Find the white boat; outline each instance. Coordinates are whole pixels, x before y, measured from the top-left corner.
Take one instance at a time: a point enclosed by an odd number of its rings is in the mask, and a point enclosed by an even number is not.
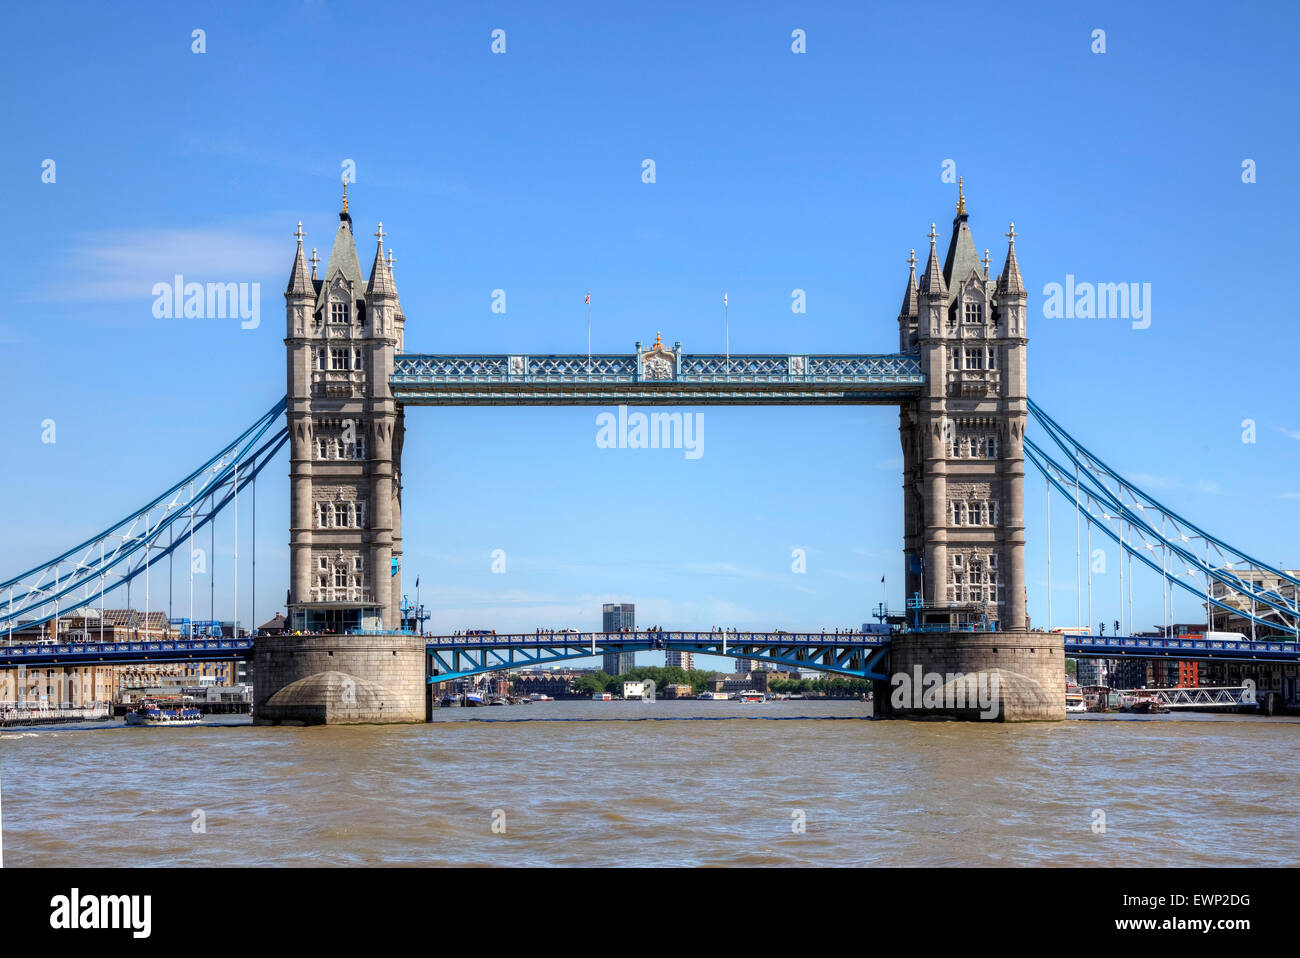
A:
[[[154,703],[145,703],[125,713],[125,721],[127,725],[138,726],[191,726],[200,724],[201,716],[199,709],[191,707],[166,708]]]
[[[765,701],[765,697],[764,693],[752,690],[739,691],[736,695],[736,701],[747,703],[761,703]]]
[[[724,692],[716,692],[706,691],[697,696],[697,700],[714,701],[725,701],[729,699],[729,695]]]

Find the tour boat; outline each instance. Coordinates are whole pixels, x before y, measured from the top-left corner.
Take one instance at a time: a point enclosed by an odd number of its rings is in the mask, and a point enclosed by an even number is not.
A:
[[[1082,690],[1076,687],[1067,687],[1065,697],[1066,713],[1082,713],[1087,712],[1087,707]]]
[[[745,703],[761,703],[765,701],[765,695],[761,692],[750,690],[737,692],[736,700]]]
[[[201,713],[199,709],[191,707],[165,708],[156,703],[148,702],[124,713],[126,725],[141,726],[189,726],[201,724]]]
[[[591,697],[593,701],[612,701],[613,697],[611,693],[593,693]]]

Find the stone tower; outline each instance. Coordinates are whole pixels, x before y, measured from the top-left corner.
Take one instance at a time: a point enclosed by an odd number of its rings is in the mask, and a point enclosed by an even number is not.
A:
[[[946,256],[940,268],[933,223],[928,260],[918,283],[914,251],[899,320],[900,350],[918,354],[926,380],[926,393],[900,409],[900,432],[904,461],[904,543],[907,597],[922,595],[921,624],[1017,631],[1027,629],[1025,604],[1023,486],[1023,437],[1026,420],[1026,294],[1016,258],[1014,223],[1002,274],[991,279],[987,249],[981,265],[972,236],[959,180],[959,201]]]
[[[403,345],[404,317],[393,279],[391,259],[384,259],[382,222],[375,234],[378,240],[369,280],[364,279],[358,259],[345,186],[339,225],[323,276],[317,277],[315,249],[308,272],[299,223],[297,249],[286,293],[287,415],[290,434],[290,581],[288,611],[291,630],[344,633],[352,630],[401,629],[401,457],[404,415],[389,390],[389,373]]]

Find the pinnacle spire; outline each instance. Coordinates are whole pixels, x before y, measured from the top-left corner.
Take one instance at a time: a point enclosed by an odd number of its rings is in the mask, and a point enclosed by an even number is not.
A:
[[[936,240],[938,236],[934,222],[932,223],[929,235],[930,243],[930,251],[925,271],[920,284],[920,292],[933,295],[940,295],[946,298],[948,292],[944,274],[939,264],[937,253]]]
[[[302,224],[299,220],[297,229],[293,235],[297,238],[297,246],[295,258],[286,292],[288,294],[298,294],[315,295],[315,288],[308,273],[303,250],[303,238],[305,234],[302,229]]]
[[[1017,235],[1012,222],[1006,235],[1009,240],[1007,256],[1002,273],[998,279],[997,290],[999,294],[1020,295],[1025,295],[1026,291],[1021,276],[1015,251],[1015,239]]]
[[[961,284],[967,280],[973,271],[979,273],[979,258],[968,223],[968,216],[965,203],[963,179],[959,177],[959,197],[956,214],[953,220],[953,231],[944,264],[943,271],[946,286],[949,292],[948,301],[950,306],[956,300]]]
[[[326,290],[340,272],[352,285],[353,294],[358,296],[364,291],[365,283],[355,245],[352,219],[347,209],[347,202],[345,197],[343,210],[339,214],[340,221],[322,279],[324,280],[317,294],[316,309],[323,309],[326,299]]]
[[[904,298],[899,315],[899,319],[912,318],[917,318],[919,315],[918,290],[915,273],[915,266],[918,261],[915,256],[915,249],[910,250],[908,262],[909,268],[909,276]]]
[[[374,297],[391,297],[396,298],[397,294],[392,276],[390,264],[384,259],[383,238],[386,234],[380,221],[375,235],[378,241],[375,256],[367,289],[367,299]]]

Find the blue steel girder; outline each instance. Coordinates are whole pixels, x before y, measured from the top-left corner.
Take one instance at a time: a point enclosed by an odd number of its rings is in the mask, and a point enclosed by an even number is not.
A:
[[[1300,643],[1275,639],[1249,640],[1123,636],[1065,635],[1064,640],[1065,655],[1069,658],[1093,658],[1110,659],[1133,658],[1167,658],[1182,661],[1211,661],[1253,663],[1270,662],[1300,664]]]
[[[515,634],[495,636],[431,636],[426,646],[433,667],[429,682],[442,682],[484,673],[621,652],[678,650],[727,657],[752,658],[856,678],[887,680],[888,636],[879,634],[757,633],[664,632],[660,633],[573,633],[566,635]]]
[[[63,666],[89,666],[99,664],[135,664],[188,661],[226,661],[251,659],[253,648],[253,638],[205,638],[122,642],[0,645],[0,668]]]
[[[409,354],[396,356],[389,384],[396,399],[406,405],[744,405],[896,404],[917,398],[926,380],[917,354],[811,355],[683,355],[678,352],[666,361],[660,353],[658,365],[643,363],[644,353],[624,355],[439,355]]]

